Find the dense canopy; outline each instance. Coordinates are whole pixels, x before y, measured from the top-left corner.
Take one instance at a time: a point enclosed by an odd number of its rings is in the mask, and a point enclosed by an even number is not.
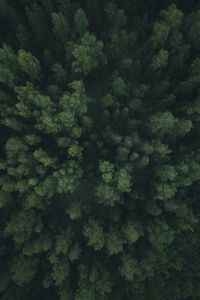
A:
[[[0,300],[7,300],[177,300],[200,300],[200,150],[199,146],[200,122],[200,2],[193,0],[91,0],[32,0],[0,0],[0,196]]]

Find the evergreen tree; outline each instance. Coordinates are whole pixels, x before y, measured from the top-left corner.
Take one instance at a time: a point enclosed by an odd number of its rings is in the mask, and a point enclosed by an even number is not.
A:
[[[200,300],[200,261],[198,253],[200,246],[200,207],[199,203],[200,161],[199,141],[200,125],[200,7],[198,1],[144,1],[138,0],[96,1],[43,0],[37,1],[19,0],[15,1],[0,0],[0,201],[0,300],[46,299],[59,300],[133,300]]]

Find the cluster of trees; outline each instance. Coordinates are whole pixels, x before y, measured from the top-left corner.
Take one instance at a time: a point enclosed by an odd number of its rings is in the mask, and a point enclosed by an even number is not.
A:
[[[200,259],[199,255],[200,241],[200,157],[199,144],[200,120],[200,1],[118,0],[85,1],[54,0],[0,0],[0,215],[0,299],[5,300],[45,299],[60,300],[122,300],[126,299],[149,300],[198,300],[200,296]]]

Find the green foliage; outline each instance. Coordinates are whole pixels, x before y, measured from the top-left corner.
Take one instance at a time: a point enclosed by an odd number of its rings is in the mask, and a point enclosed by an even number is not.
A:
[[[108,234],[107,233],[106,240],[106,246],[105,246],[109,254],[110,255],[117,254],[123,250],[122,242],[122,238],[117,234],[113,232],[112,232]]]
[[[0,82],[1,82],[10,87],[14,87],[14,83],[17,78],[17,69],[18,71],[17,62],[17,58],[14,52],[11,47],[4,45],[3,48],[0,49],[0,67],[1,71],[0,78]]]
[[[107,205],[112,206],[114,206],[116,201],[117,203],[120,199],[119,195],[118,194],[114,188],[114,187],[104,184],[100,184],[97,186],[97,190],[96,195],[98,199],[98,202],[103,204],[107,206]]]
[[[127,242],[131,244],[135,242],[139,239],[140,235],[140,234],[136,226],[133,222],[128,222],[123,228],[123,233]]]
[[[66,19],[62,13],[63,12],[58,12],[60,13],[53,13],[52,15],[53,31],[55,35],[55,37],[59,40],[64,43],[67,41],[67,37],[69,32],[69,26]]]
[[[11,198],[9,194],[4,191],[0,191],[0,208],[4,207],[4,206],[8,205],[8,204],[11,200]]]
[[[84,12],[80,7],[76,12],[74,18],[74,20],[77,32],[80,33],[81,37],[87,30],[88,26],[88,21]]]
[[[48,154],[44,153],[46,152],[41,149],[37,149],[33,154],[33,157],[43,165],[46,167],[47,166],[53,166],[55,162],[54,163],[53,159],[48,156]]]
[[[80,244],[75,244],[71,250],[70,249],[69,258],[71,261],[74,261],[78,259],[81,253],[81,249],[79,245]]]
[[[0,0],[0,178],[0,300],[46,299],[61,300],[152,300],[200,300],[200,261],[199,256],[200,242],[200,207],[199,203],[200,161],[199,139],[200,125],[200,13],[198,1],[138,1],[73,1],[65,0],[15,1]]]
[[[17,214],[12,216],[11,220],[6,224],[5,230],[5,234],[8,235],[12,235],[14,240],[17,244],[23,244],[24,242],[30,238],[33,233],[39,233],[42,229],[42,224],[40,218],[35,214],[34,210],[29,210],[31,211],[22,211]]]
[[[13,280],[20,286],[22,286],[28,283],[33,279],[37,269],[38,261],[37,259],[29,258],[23,256],[19,256],[14,259],[11,266],[11,275]]]
[[[70,192],[71,193],[75,191],[78,186],[82,173],[82,172],[79,167],[79,166],[75,161],[71,160],[69,160],[68,163],[58,170],[53,173],[53,177],[54,177],[57,183],[57,189],[58,193]]]
[[[137,260],[135,258],[131,257],[127,257],[126,259],[126,256],[123,260],[121,268],[121,270],[120,270],[122,275],[125,279],[125,280],[129,281],[133,281],[138,271],[137,268],[138,268],[137,264]]]
[[[174,181],[175,177],[176,179],[177,173],[173,166],[169,165],[163,165],[161,166],[160,167],[160,168],[156,170],[156,177],[162,181],[166,181],[171,180],[169,181]]]
[[[117,189],[121,192],[130,192],[131,190],[131,177],[129,173],[128,173],[126,169],[120,169],[116,174]]]
[[[108,183],[112,181],[113,177],[114,168],[113,164],[112,164],[107,161],[101,161],[99,167],[99,169],[102,174],[102,180],[106,183]]]
[[[23,72],[31,78],[29,79],[39,79],[41,71],[40,63],[39,62],[37,58],[33,56],[30,52],[26,52],[23,50],[19,50],[18,55],[19,66],[22,72]]]
[[[164,50],[162,48],[156,56],[155,55],[152,62],[152,66],[153,70],[157,71],[158,70],[162,69],[166,66],[168,61],[168,57],[169,55],[167,50]]]
[[[199,31],[200,25],[199,18],[196,22],[191,25],[191,28],[189,32],[189,37],[191,41],[192,45],[194,48],[195,49],[199,50],[200,46],[199,39]]]
[[[160,112],[152,116],[150,121],[150,125],[151,131],[153,134],[157,134],[158,136],[162,136],[167,133],[171,133],[170,132],[173,128],[175,123],[175,119],[173,115],[169,112],[168,111],[164,112]]]
[[[72,63],[73,70],[77,73],[80,73],[86,76],[87,75],[102,61],[103,57],[103,51],[102,53],[103,48],[103,44],[101,41],[97,41],[94,35],[93,35],[89,33],[87,31],[81,39],[81,43],[80,44],[76,44],[74,45],[74,49],[72,53],[74,58],[74,60]]]
[[[52,277],[55,283],[55,286],[59,286],[60,285],[64,282],[68,275],[69,271],[68,260],[63,258],[62,259],[58,259],[58,261],[54,264],[53,265],[52,270],[53,268]]]
[[[180,28],[182,24],[183,17],[184,15],[182,11],[176,7],[177,6],[173,4],[169,6],[167,10],[161,12],[161,16],[163,17],[165,23],[169,26],[171,30],[176,30],[180,29]]]
[[[1,17],[5,17],[10,14],[9,13],[11,7],[8,2],[7,0],[1,0],[0,3],[0,13]]]
[[[95,300],[95,296],[94,289],[90,286],[86,285],[88,284],[83,283],[83,285],[82,283],[77,291],[74,299],[77,300]]]
[[[112,84],[113,89],[115,94],[119,96],[124,96],[126,93],[126,86],[123,79],[121,77],[117,77],[116,80],[115,78]]]
[[[152,41],[155,47],[160,47],[164,46],[168,37],[169,33],[169,26],[166,24],[160,23],[162,22],[158,22],[154,24],[153,30]]]
[[[55,79],[58,84],[62,84],[66,82],[67,80],[67,73],[66,71],[61,64],[57,63],[55,63],[52,68],[52,70],[55,74]]]
[[[84,235],[87,239],[88,241],[88,245],[92,246],[96,250],[101,250],[104,245],[104,236],[102,228],[100,226],[95,220],[91,219],[90,219],[86,225],[85,224],[84,229],[83,231]]]

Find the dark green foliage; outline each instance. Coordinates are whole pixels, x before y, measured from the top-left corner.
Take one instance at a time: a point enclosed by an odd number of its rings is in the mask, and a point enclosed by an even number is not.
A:
[[[200,244],[200,207],[199,203],[200,185],[200,152],[199,148],[200,118],[200,6],[198,1],[164,1],[154,0],[94,1],[44,0],[36,1],[20,0],[16,1],[0,0],[0,186],[0,300],[46,299],[59,300],[200,300],[200,262],[199,254]]]
[[[85,34],[81,39],[80,44],[76,44],[74,45],[74,49],[72,53],[74,58],[74,60],[72,63],[72,65],[74,72],[83,74],[84,75],[88,75],[93,69],[94,68],[98,66],[98,65],[102,59],[103,53],[102,55],[103,43],[101,42],[96,40],[95,36],[91,34],[87,33],[85,33]]]
[[[74,18],[74,20],[77,32],[82,36],[87,30],[88,25],[88,21],[84,12],[80,7],[76,12]]]
[[[53,13],[52,15],[53,31],[55,35],[56,38],[60,40],[60,42],[66,43],[65,42],[67,41],[67,37],[69,30],[67,22],[65,18],[61,12],[57,13]]]

